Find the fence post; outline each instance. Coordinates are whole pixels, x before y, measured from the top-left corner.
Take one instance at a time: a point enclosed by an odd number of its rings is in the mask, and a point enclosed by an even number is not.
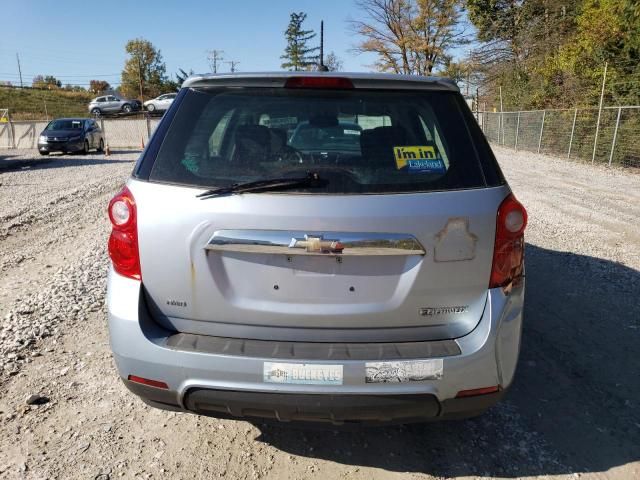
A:
[[[538,146],[537,153],[539,154],[541,150],[542,138],[543,138],[544,124],[546,116],[546,110],[547,109],[543,110],[543,115],[542,119],[540,132]]]
[[[11,137],[11,148],[16,150],[17,146],[15,139],[15,127],[13,123],[13,121],[9,115],[9,129]]]
[[[574,114],[573,122],[572,127],[569,145],[567,157],[569,159],[570,157],[572,146],[574,135],[577,117],[578,110],[576,107]]]
[[[518,149],[518,139],[519,133],[520,117],[521,113],[522,112],[518,111],[517,118],[516,130],[515,135],[515,141],[514,148],[516,152]]]
[[[594,163],[596,154],[598,138],[600,125],[601,116],[603,107],[604,95],[606,83],[607,70],[608,66],[608,62],[605,62],[605,66],[604,70],[602,88],[600,99],[596,128],[594,143],[592,158],[592,164]]]
[[[151,135],[151,131],[150,116],[148,113],[146,116],[145,114],[146,120],[147,139],[147,143],[149,140]]]
[[[620,121],[622,107],[618,107],[618,111],[616,123],[614,133],[612,144],[609,161],[608,165],[611,166],[617,139],[618,129]]]
[[[100,128],[102,132],[104,141],[107,148],[109,147],[109,144],[106,129],[105,131],[104,118],[102,117],[100,117]]]

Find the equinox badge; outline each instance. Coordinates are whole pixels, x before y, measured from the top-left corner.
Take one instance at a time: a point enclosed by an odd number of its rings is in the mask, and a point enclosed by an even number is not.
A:
[[[305,235],[304,239],[292,238],[288,248],[303,248],[310,253],[324,253],[331,254],[342,253],[344,246],[339,240],[325,240],[322,235],[317,236]]]

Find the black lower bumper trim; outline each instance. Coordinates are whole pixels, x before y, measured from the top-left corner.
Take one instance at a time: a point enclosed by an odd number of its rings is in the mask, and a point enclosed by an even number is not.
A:
[[[502,391],[497,393],[467,398],[451,399],[441,402],[432,394],[365,395],[343,394],[301,394],[254,392],[195,388],[188,391],[184,398],[185,411],[180,405],[179,397],[176,392],[156,388],[124,380],[125,385],[149,405],[161,409],[176,411],[182,411],[219,418],[264,422],[325,423],[336,425],[358,424],[379,425],[411,423],[438,420],[459,419],[479,415],[500,400],[506,392]]]
[[[185,407],[195,413],[212,416],[224,415],[240,418],[256,418],[277,420],[283,422],[327,422],[339,425],[346,423],[374,423],[409,422],[437,417],[440,411],[440,406],[436,397],[430,394],[402,395],[290,394],[230,391],[206,389],[191,389],[185,397]]]

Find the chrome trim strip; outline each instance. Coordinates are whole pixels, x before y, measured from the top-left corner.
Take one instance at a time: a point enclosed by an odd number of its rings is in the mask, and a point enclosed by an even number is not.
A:
[[[381,233],[327,232],[313,232],[266,230],[217,230],[204,248],[205,250],[262,254],[344,256],[365,256],[426,255],[426,251],[414,236],[407,234]]]

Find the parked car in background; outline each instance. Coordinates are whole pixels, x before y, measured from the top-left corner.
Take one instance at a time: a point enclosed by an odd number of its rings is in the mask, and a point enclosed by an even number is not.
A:
[[[89,103],[88,110],[93,115],[97,115],[121,113],[131,113],[135,111],[139,111],[141,108],[141,102],[136,99],[124,99],[114,95],[105,95],[94,99]]]
[[[189,78],[156,130],[122,191],[111,200],[108,209],[112,230],[108,245],[112,265],[108,274],[107,307],[111,346],[119,374],[128,388],[155,407],[226,418],[334,423],[402,423],[477,415],[498,401],[512,383],[519,354],[524,298],[524,234],[527,212],[514,196],[477,122],[454,83],[443,78],[402,75],[294,73],[204,75]]]
[[[144,107],[147,111],[151,112],[155,112],[166,111],[170,106],[176,97],[177,93],[170,93],[161,95],[155,98],[144,102]]]
[[[101,129],[95,120],[82,118],[62,118],[51,121],[40,134],[38,141],[38,150],[41,155],[47,155],[52,152],[59,152],[66,153],[77,152],[88,153],[92,148],[101,153],[104,149],[104,137]]]

